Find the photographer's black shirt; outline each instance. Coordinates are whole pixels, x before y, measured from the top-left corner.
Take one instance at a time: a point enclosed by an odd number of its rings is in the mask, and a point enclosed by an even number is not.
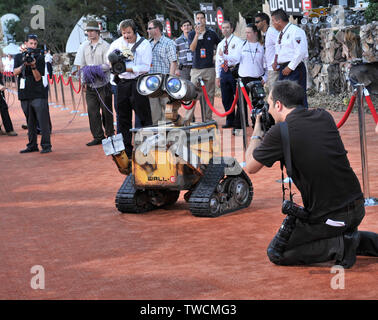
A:
[[[24,78],[22,72],[18,77],[18,96],[19,100],[30,100],[40,98],[48,99],[48,87],[44,87],[42,77],[40,81],[35,81],[30,65],[25,68],[25,87],[24,89],[20,89],[21,78]],[[44,55],[40,54],[36,59],[36,67],[41,75],[44,76],[45,72],[45,64]],[[17,54],[14,59],[14,68],[20,67],[23,63],[22,54]]]
[[[298,106],[286,118],[289,131],[293,172],[292,177],[293,181],[301,193],[304,206],[311,214],[311,219],[318,219],[330,212],[344,207],[350,202],[363,196],[359,182],[349,163],[346,151],[333,118],[325,109],[306,109]],[[253,153],[254,159],[268,167],[283,158],[283,149],[279,124],[275,124],[266,134],[261,144]]]

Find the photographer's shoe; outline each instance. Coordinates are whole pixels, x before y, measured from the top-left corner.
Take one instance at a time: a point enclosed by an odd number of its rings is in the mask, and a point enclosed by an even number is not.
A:
[[[37,152],[39,151],[38,147],[34,147],[36,148],[27,148],[23,150],[20,151],[20,153],[26,153]]]
[[[90,142],[85,145],[89,146],[92,146],[102,144],[102,140],[98,139],[95,139]]]
[[[22,129],[27,130],[28,128],[28,126],[24,124],[21,126]]]
[[[51,148],[47,148],[42,150],[41,149],[40,153],[43,154],[52,152],[52,149]]]
[[[358,231],[353,231],[355,232],[348,232],[343,235],[344,245],[344,255],[342,259],[343,260],[337,260],[335,264],[343,267],[347,269],[351,268],[355,263],[356,261],[356,254],[358,246],[360,242],[360,235]]]

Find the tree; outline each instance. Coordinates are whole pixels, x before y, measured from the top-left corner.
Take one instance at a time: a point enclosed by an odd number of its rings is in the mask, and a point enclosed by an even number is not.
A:
[[[33,30],[29,24],[33,16],[30,12],[30,8],[35,4],[33,0],[19,0],[20,5],[13,12],[19,15],[21,21],[16,23],[11,26],[12,30],[16,35],[16,41],[22,41],[25,37],[25,28],[29,29],[29,33],[34,33],[38,35],[40,39],[40,44],[46,44],[54,52],[64,52],[66,43],[72,29],[80,18],[89,14],[101,17],[106,17],[109,31],[117,36],[117,26],[119,22],[127,18],[132,18],[138,26],[139,31],[142,35],[147,36],[147,32],[146,28],[148,21],[155,18],[157,14],[161,14],[173,21],[180,21],[184,19],[189,19],[193,21],[193,12],[199,10],[201,2],[211,2],[208,0],[189,0],[185,1],[179,0],[154,0],[146,2],[130,0],[41,0],[37,3],[45,8],[45,24],[46,26],[44,30]],[[261,9],[261,0],[225,0],[221,1],[213,1],[214,10],[219,6],[224,9],[225,17],[235,22],[237,21],[239,12],[247,19],[252,20],[255,13]],[[5,12],[6,8],[13,7],[14,0],[2,0],[0,6],[0,13]]]

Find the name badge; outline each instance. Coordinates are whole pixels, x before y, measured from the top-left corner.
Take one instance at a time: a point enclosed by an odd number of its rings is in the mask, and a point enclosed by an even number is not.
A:
[[[200,58],[206,58],[206,49],[202,48],[201,50],[200,48]]]
[[[20,87],[18,88],[22,89],[20,90],[25,89],[25,80],[26,79],[22,78],[20,80]]]
[[[187,61],[190,62],[192,61],[192,52],[187,52]]]

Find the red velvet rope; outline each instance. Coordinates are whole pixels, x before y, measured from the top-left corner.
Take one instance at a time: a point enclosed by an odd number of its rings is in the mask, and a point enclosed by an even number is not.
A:
[[[184,104],[182,104],[182,107],[186,109],[187,110],[191,110],[194,106],[196,102],[196,100],[193,100],[191,104],[188,106]]]
[[[253,110],[253,106],[249,98],[249,96],[244,86],[241,86],[241,89],[245,99],[246,100],[249,107],[251,111]]]
[[[356,98],[356,92],[355,90],[352,96],[347,109],[344,115],[337,125],[338,130],[344,123],[345,123],[349,116],[353,108]]]
[[[71,83],[70,82],[71,77],[69,77],[67,83],[64,81],[64,78],[62,74],[60,75],[60,79],[61,79],[63,84],[66,86],[67,86]]]
[[[58,79],[55,73],[54,76],[53,74],[56,84],[58,84],[59,83],[61,78],[59,76]]]
[[[217,115],[221,117],[224,117],[230,114],[234,111],[238,98],[238,90],[236,90],[235,97],[233,103],[231,107],[227,112],[223,113],[218,112],[213,106],[210,101],[205,87],[204,85],[201,85],[204,95],[206,101],[211,110]]]
[[[376,124],[378,123],[378,116],[376,112],[375,108],[372,102],[370,95],[368,94],[366,95],[365,93],[365,99],[369,107],[373,117]]]
[[[52,78],[51,79],[49,74],[46,76],[48,76],[48,80],[51,85],[54,83],[54,77]]]
[[[76,94],[79,94],[81,90],[81,83],[79,80],[79,86],[78,90],[75,89],[72,78],[71,76],[69,79],[69,81],[71,84],[71,86],[73,90]]]

